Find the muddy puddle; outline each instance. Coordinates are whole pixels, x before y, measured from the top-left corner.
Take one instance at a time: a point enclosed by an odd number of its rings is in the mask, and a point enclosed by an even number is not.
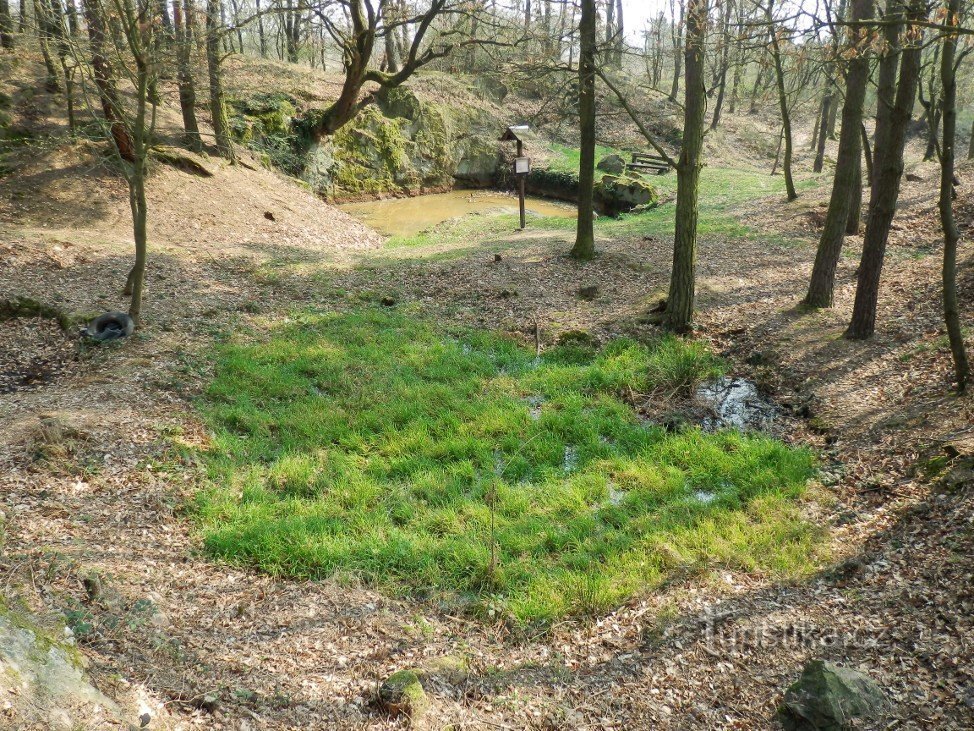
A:
[[[387,236],[411,236],[451,219],[468,215],[494,216],[518,213],[518,201],[515,196],[497,191],[454,190],[446,193],[424,195],[410,198],[396,198],[345,204],[338,206],[343,210],[372,228]],[[526,199],[526,211],[529,218],[538,216],[572,218],[576,216],[576,209],[570,205],[532,197]]]
[[[701,427],[710,431],[726,428],[734,428],[747,431],[770,431],[779,415],[779,407],[760,393],[757,386],[753,381],[742,378],[725,376],[699,386],[695,394],[697,402],[707,409],[707,414],[701,421]]]

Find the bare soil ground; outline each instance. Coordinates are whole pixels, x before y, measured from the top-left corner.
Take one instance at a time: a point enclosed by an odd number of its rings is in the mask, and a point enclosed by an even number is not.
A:
[[[529,336],[537,319],[546,343],[563,330],[585,328],[599,336],[652,330],[641,319],[666,286],[670,241],[654,236],[599,241],[600,257],[581,267],[567,259],[564,236],[510,234],[500,246],[463,251],[383,252],[375,234],[270,172],[209,162],[211,179],[160,166],[149,185],[151,258],[144,329],[127,342],[63,354],[61,334],[42,320],[4,322],[0,371],[60,358],[50,377],[0,395],[0,509],[4,515],[0,591],[44,617],[68,614],[96,685],[110,696],[137,686],[178,727],[214,729],[399,728],[407,722],[385,716],[373,704],[377,683],[393,671],[447,656],[463,657],[470,670],[437,684],[426,723],[430,728],[509,729],[757,729],[773,727],[775,706],[808,657],[824,657],[864,669],[880,681],[896,702],[895,728],[966,729],[974,716],[974,490],[961,471],[943,483],[943,444],[961,439],[974,421],[974,401],[952,396],[939,312],[939,250],[933,167],[918,166],[922,180],[906,184],[883,286],[879,333],[868,343],[851,343],[840,337],[851,306],[859,240],[852,238],[840,267],[836,308],[816,314],[796,310],[811,266],[817,233],[809,216],[825,198],[818,189],[793,202],[758,200],[736,213],[768,236],[731,240],[706,236],[700,243],[700,335],[808,419],[785,435],[823,450],[821,516],[833,535],[835,566],[809,582],[782,586],[743,570],[689,577],[606,616],[560,624],[541,636],[525,636],[348,584],[283,580],[215,563],[202,555],[185,509],[199,471],[192,463],[170,469],[173,443],[207,444],[190,402],[208,376],[197,355],[230,328],[265,328],[295,307],[339,307],[392,294],[401,302],[418,301],[435,315]],[[38,298],[75,315],[125,308],[121,290],[132,247],[124,190],[94,148],[45,149],[17,160],[18,174],[0,179],[0,294]],[[965,326],[974,331],[974,250],[965,239],[961,251]],[[966,226],[974,213],[974,198],[964,186],[958,205]],[[581,300],[578,287],[599,283],[596,301]]]

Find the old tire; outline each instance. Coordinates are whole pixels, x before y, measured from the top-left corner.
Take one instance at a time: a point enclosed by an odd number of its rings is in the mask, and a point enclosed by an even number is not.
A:
[[[107,341],[130,336],[135,328],[135,323],[127,313],[119,312],[108,312],[94,319],[87,327],[86,334],[91,338],[98,341]]]

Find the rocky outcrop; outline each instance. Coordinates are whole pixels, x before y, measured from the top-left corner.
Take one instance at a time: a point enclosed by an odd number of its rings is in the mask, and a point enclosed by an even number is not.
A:
[[[81,656],[70,642],[70,638],[52,636],[31,622],[27,617],[0,604],[0,726],[10,722],[11,728],[59,730],[137,728],[152,721],[152,728],[169,728],[165,717],[160,717],[161,709],[127,700],[121,704],[108,697],[92,685],[85,675]]]
[[[414,194],[449,189],[458,183],[480,187],[493,185],[501,160],[497,138],[501,124],[484,108],[462,104],[450,105],[424,99],[406,87],[382,91],[374,104],[366,107],[356,118],[329,137],[318,140],[307,134],[295,100],[277,93],[235,102],[232,125],[236,139],[264,157],[265,162],[307,182],[316,192],[334,201],[394,194]]]

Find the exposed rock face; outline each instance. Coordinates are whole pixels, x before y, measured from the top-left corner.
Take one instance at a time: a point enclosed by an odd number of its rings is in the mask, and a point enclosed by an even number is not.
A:
[[[799,680],[787,690],[780,712],[780,718],[786,731],[842,731],[853,728],[856,720],[880,720],[889,709],[889,703],[879,686],[867,676],[860,672],[821,660],[813,660],[806,665]]]
[[[315,141],[302,134],[300,121],[293,123],[292,141],[297,159],[296,170],[285,170],[299,176],[317,192],[334,200],[401,193],[411,194],[452,188],[456,182],[477,186],[488,186],[494,183],[501,160],[498,138],[498,122],[486,111],[473,107],[445,105],[424,100],[408,89],[399,87],[381,92],[375,104],[367,107],[353,120],[330,137]],[[271,135],[258,142],[257,147],[275,138]]]
[[[0,605],[0,727],[20,729],[42,729],[49,731],[85,729],[91,731],[137,728],[151,722],[153,729],[169,729],[171,719],[159,703],[151,700],[139,689],[129,688],[116,702],[93,686],[86,677],[82,664],[82,657],[69,642],[60,637],[52,637],[32,624],[30,619]]]
[[[0,699],[11,704],[4,712],[13,721],[14,727],[62,729],[99,728],[98,721],[107,728],[111,721],[121,718],[122,713],[117,705],[87,682],[78,657],[69,646],[63,646],[32,629],[11,613],[0,610]]]

